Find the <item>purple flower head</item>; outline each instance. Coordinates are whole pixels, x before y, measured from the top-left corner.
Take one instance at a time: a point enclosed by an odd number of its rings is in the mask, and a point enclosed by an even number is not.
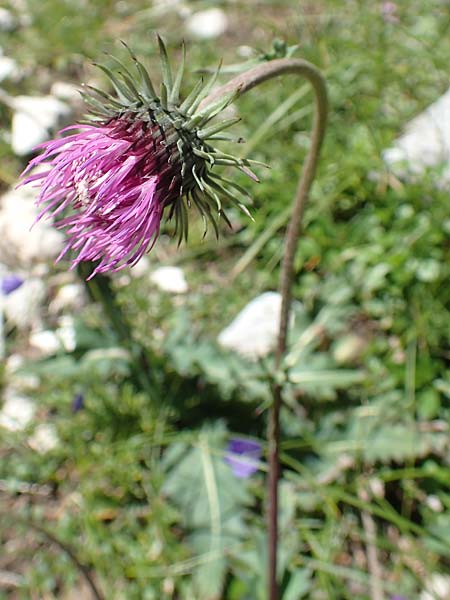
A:
[[[22,278],[14,274],[10,274],[12,275],[7,275],[1,279],[0,287],[1,291],[4,295],[8,295],[20,287],[21,287],[24,282]]]
[[[398,6],[395,2],[387,1],[383,1],[381,7],[381,13],[384,21],[388,23],[395,24],[399,22],[399,19],[397,15]]]
[[[74,396],[71,406],[72,413],[76,413],[80,411],[84,408],[85,403],[84,399],[84,395],[80,393],[79,393]]]
[[[163,169],[158,163],[159,154],[153,151],[153,133],[145,122],[134,115],[124,115],[100,126],[87,125],[67,128],[65,132],[79,128],[79,132],[43,144],[44,152],[30,163],[31,167],[41,164],[49,165],[49,169],[28,177],[25,182],[38,181],[41,186],[38,203],[43,208],[38,218],[47,215],[60,218],[55,223],[58,228],[65,228],[68,237],[66,245],[57,260],[61,259],[69,249],[78,252],[72,268],[82,261],[100,261],[92,274],[118,270],[126,265],[133,266],[153,244],[158,236],[164,203],[174,199],[169,187],[170,167]]]
[[[37,218],[51,217],[58,228],[64,229],[68,240],[57,261],[70,251],[75,253],[71,269],[83,261],[97,261],[92,274],[114,271],[136,264],[154,245],[159,235],[163,214],[167,209],[169,221],[173,217],[180,242],[188,233],[188,208],[195,205],[206,226],[210,222],[218,234],[217,220],[221,215],[229,223],[222,207],[222,199],[230,201],[248,213],[239,195],[247,193],[234,183],[224,179],[214,170],[220,164],[232,165],[254,178],[248,166],[252,161],[235,158],[212,147],[208,140],[224,138],[217,134],[237,121],[232,119],[211,125],[209,121],[234,100],[235,94],[227,96],[199,110],[199,105],[209,92],[215,78],[204,88],[196,86],[190,95],[180,104],[178,99],[183,67],[173,77],[164,44],[159,39],[163,76],[161,98],[156,95],[147,71],[130,51],[136,70],[132,74],[124,65],[117,76],[105,67],[100,66],[110,78],[117,95],[113,96],[97,90],[85,99],[95,108],[88,124],[71,126],[62,130],[59,138],[40,145],[41,154],[30,162],[24,173],[24,184],[33,183],[40,188],[37,203],[41,209]]]
[[[391,596],[391,599],[389,600],[408,600],[405,596],[396,594],[396,595]]]
[[[239,478],[248,478],[258,470],[259,464],[259,460],[261,456],[262,450],[261,446],[258,442],[249,440],[242,438],[233,438],[229,442],[225,456],[225,462],[229,464],[235,476]]]

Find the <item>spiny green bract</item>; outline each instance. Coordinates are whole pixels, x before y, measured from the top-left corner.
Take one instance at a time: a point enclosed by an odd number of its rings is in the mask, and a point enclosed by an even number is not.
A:
[[[147,70],[127,45],[122,42],[129,53],[134,66],[132,71],[116,57],[110,56],[118,67],[113,71],[104,65],[95,63],[108,77],[115,91],[114,95],[88,85],[89,92],[82,95],[90,107],[89,122],[103,123],[122,115],[133,116],[159,128],[160,138],[157,142],[165,147],[170,156],[169,161],[172,165],[179,164],[182,182],[177,200],[170,203],[169,218],[175,218],[175,229],[180,242],[188,237],[188,209],[193,203],[202,217],[206,232],[210,222],[218,236],[218,221],[221,216],[231,226],[222,204],[228,202],[240,208],[248,216],[252,218],[244,202],[250,199],[248,192],[242,187],[213,170],[217,166],[229,166],[237,168],[257,182],[257,177],[249,168],[251,164],[262,164],[251,160],[238,158],[214,148],[211,144],[219,140],[239,142],[244,141],[227,135],[224,131],[238,122],[239,116],[217,121],[212,121],[237,98],[238,91],[229,92],[219,99],[199,108],[214,86],[220,71],[220,65],[207,83],[200,80],[184,100],[180,101],[180,89],[185,67],[185,48],[183,43],[182,59],[175,74],[172,70],[163,40],[158,36],[162,78],[158,95]]]

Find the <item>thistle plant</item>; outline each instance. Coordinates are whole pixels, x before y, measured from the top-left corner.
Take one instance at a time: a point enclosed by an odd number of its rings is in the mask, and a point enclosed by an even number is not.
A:
[[[208,84],[198,83],[187,97],[180,103],[179,96],[184,67],[184,55],[177,72],[173,75],[163,42],[159,39],[162,73],[160,95],[156,94],[148,72],[130,50],[134,72],[117,60],[118,73],[99,65],[109,78],[115,90],[115,95],[90,87],[85,97],[91,108],[88,122],[67,128],[61,132],[62,138],[41,144],[43,153],[31,161],[25,172],[24,184],[35,183],[41,187],[37,203],[42,209],[37,219],[47,216],[58,217],[54,225],[67,231],[68,239],[58,261],[70,250],[78,252],[71,268],[84,261],[99,261],[90,276],[135,265],[144,254],[152,248],[158,236],[164,213],[174,221],[179,240],[187,239],[189,209],[195,205],[207,228],[210,223],[218,236],[218,221],[221,217],[228,223],[224,207],[231,203],[249,214],[245,201],[249,196],[247,191],[216,171],[218,166],[235,167],[257,181],[250,167],[255,161],[240,159],[220,151],[213,146],[216,140],[233,140],[222,132],[237,122],[237,118],[213,121],[235,99],[264,82],[282,75],[294,74],[307,78],[315,93],[315,112],[312,127],[312,139],[293,202],[291,218],[286,233],[279,288],[282,299],[279,329],[272,382],[273,399],[268,418],[268,490],[267,497],[268,561],[268,600],[278,600],[277,568],[278,556],[278,497],[280,432],[279,417],[283,400],[284,358],[287,349],[295,255],[301,228],[304,209],[314,177],[325,132],[327,113],[327,96],[325,82],[319,71],[310,62],[292,58],[279,58],[265,62],[242,73],[221,87],[213,89],[219,70],[213,75]],[[35,173],[31,171],[39,165],[42,169]],[[239,446],[238,455],[245,451]]]
[[[61,259],[69,250],[77,252],[71,268],[83,261],[99,261],[91,275],[133,266],[152,248],[158,237],[163,215],[175,220],[175,231],[180,242],[188,237],[188,209],[195,206],[204,222],[205,234],[210,223],[218,236],[218,222],[221,217],[230,225],[224,206],[231,203],[250,215],[245,204],[249,192],[217,172],[218,165],[235,167],[257,181],[250,167],[253,161],[240,159],[220,151],[213,146],[216,140],[234,140],[223,132],[240,119],[234,118],[211,122],[236,98],[237,91],[233,90],[199,110],[199,105],[212,89],[220,70],[216,71],[207,84],[200,81],[182,102],[179,96],[184,70],[185,53],[177,71],[173,75],[164,43],[158,37],[161,61],[162,81],[158,95],[145,67],[128,48],[132,64],[130,68],[116,59],[118,70],[114,72],[102,65],[98,65],[108,77],[115,91],[114,95],[90,86],[83,95],[90,109],[86,122],[62,129],[59,138],[40,145],[41,154],[31,161],[24,173],[24,184],[39,184],[38,206],[42,209],[37,217],[56,217],[55,226],[67,232],[67,242],[57,260]]]

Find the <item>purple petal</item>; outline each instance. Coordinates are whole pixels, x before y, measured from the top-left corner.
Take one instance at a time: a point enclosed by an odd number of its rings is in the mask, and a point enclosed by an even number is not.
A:
[[[55,218],[55,227],[66,230],[67,242],[57,261],[69,251],[76,252],[71,269],[83,261],[100,261],[91,275],[120,269],[136,264],[145,253],[150,251],[158,238],[164,207],[179,199],[181,188],[181,166],[168,160],[167,147],[155,144],[161,135],[160,127],[150,127],[135,114],[118,116],[99,126],[80,126],[77,133],[74,126],[62,131],[71,133],[59,139],[46,142],[41,145],[42,154],[32,160],[24,173],[24,184],[33,184],[41,187],[37,203],[40,209],[38,220],[44,217]],[[38,175],[30,174],[30,169],[44,163],[49,169]]]
[[[8,295],[20,287],[21,287],[24,282],[22,278],[16,275],[12,274],[13,275],[8,275],[2,278],[0,287],[3,294]]]
[[[232,438],[228,445],[224,460],[231,468],[234,475],[239,478],[248,478],[258,470],[262,451],[261,445],[258,442],[241,438]]]
[[[84,395],[80,393],[74,396],[71,407],[73,413],[76,413],[80,411],[84,408]]]

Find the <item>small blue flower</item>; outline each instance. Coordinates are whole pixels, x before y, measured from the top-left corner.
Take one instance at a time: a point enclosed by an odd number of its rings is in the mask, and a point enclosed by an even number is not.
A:
[[[80,411],[84,408],[84,395],[80,393],[79,393],[74,396],[71,406],[72,413],[76,413]]]
[[[261,446],[258,442],[249,440],[242,438],[232,438],[229,442],[225,456],[225,461],[231,468],[234,475],[239,478],[248,478],[258,470],[259,466],[259,460],[261,456],[262,450]]]
[[[12,275],[7,275],[1,279],[0,287],[1,291],[4,295],[8,295],[20,287],[25,282],[22,278],[17,275],[11,274]]]

